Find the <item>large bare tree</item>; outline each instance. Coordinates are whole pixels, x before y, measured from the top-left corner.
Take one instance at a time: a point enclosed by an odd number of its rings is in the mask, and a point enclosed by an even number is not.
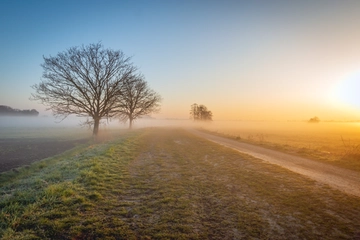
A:
[[[86,122],[93,125],[93,136],[98,134],[100,119],[113,117],[117,114],[116,107],[119,101],[119,89],[121,89],[122,84],[135,75],[137,70],[130,61],[130,58],[126,57],[122,51],[116,51],[109,49],[104,49],[102,44],[99,43],[86,46],[71,48],[54,56],[44,57],[44,63],[41,65],[43,69],[42,83],[31,86],[35,91],[30,99],[39,101],[50,109],[55,116],[64,119],[69,115],[74,114],[80,117],[88,117],[90,120]]]
[[[118,103],[117,108],[118,114],[120,119],[125,121],[129,120],[129,127],[131,130],[134,120],[142,116],[147,115],[151,113],[158,112],[160,109],[161,96],[149,87],[147,83],[142,75],[134,75],[133,78],[127,79],[121,87],[120,94],[121,96]]]

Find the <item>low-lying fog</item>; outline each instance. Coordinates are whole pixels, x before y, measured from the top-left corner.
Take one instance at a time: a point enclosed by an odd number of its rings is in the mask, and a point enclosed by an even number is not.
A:
[[[65,137],[69,135],[78,135],[77,138],[92,136],[92,129],[82,124],[87,119],[73,116],[67,118],[63,120],[52,117],[4,117],[0,117],[0,138],[12,138],[23,137],[32,138],[43,137]],[[178,126],[187,126],[192,125],[190,120],[163,120],[148,118],[136,120],[133,124],[133,128],[154,127],[167,126],[171,127]],[[124,123],[116,119],[110,120],[103,120],[100,125],[100,134],[107,131],[115,131],[121,129],[128,129],[128,122]]]
[[[281,122],[251,121],[215,121],[204,123],[195,123],[191,120],[185,119],[181,120],[175,119],[163,119],[143,118],[135,121],[132,128],[155,127],[159,127],[163,126],[170,127],[202,127],[206,129],[226,133],[243,134],[258,133],[285,133],[302,134],[318,132],[326,132],[338,135],[356,134],[360,134],[360,123],[356,122],[348,123],[344,122],[331,122],[309,123],[305,121],[293,122],[289,122],[285,121]],[[61,121],[52,117],[43,117],[0,117],[0,138],[11,137],[36,137],[40,134],[46,135],[48,133],[56,131],[64,136],[70,131],[75,131],[85,136],[91,136],[92,130],[85,126],[81,126],[81,122],[84,122],[85,118],[81,118],[74,116],[69,117]],[[100,131],[112,131],[118,129],[128,129],[128,123],[123,123],[116,119],[109,121],[104,120],[100,126]]]
[[[82,123],[86,121],[86,118],[77,117],[73,116],[68,117],[63,120],[52,117],[7,117],[0,117],[0,128],[38,128],[62,128],[75,127],[79,128],[83,127]],[[184,126],[192,122],[189,120],[171,120],[163,119],[165,120],[148,118],[144,118],[135,120],[133,126],[135,128],[147,127],[158,126]],[[128,128],[128,122],[125,123],[113,118],[112,120],[102,120],[101,124],[101,128]]]

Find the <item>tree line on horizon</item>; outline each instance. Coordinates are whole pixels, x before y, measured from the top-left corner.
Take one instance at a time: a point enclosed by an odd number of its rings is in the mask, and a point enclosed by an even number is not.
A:
[[[0,116],[38,116],[39,114],[39,113],[36,109],[26,110],[14,109],[8,106],[4,105],[0,105]]]
[[[94,136],[98,135],[100,121],[115,118],[125,122],[129,120],[129,128],[132,128],[133,121],[142,116],[159,111],[160,109],[161,96],[156,92],[150,88],[144,77],[133,64],[130,57],[125,56],[123,52],[119,50],[105,49],[101,43],[78,47],[73,47],[63,52],[58,53],[56,56],[43,57],[44,61],[42,65],[43,71],[42,79],[41,83],[31,86],[36,92],[31,94],[31,100],[38,101],[48,107],[47,110],[52,110],[54,116],[59,118],[64,119],[70,115],[75,115],[79,117],[88,117],[84,123],[92,127]]]

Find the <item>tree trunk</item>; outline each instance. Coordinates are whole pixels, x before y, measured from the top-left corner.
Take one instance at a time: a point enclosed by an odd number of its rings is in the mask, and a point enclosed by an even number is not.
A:
[[[93,132],[93,136],[97,136],[98,134],[100,119],[98,118],[94,118],[94,123]]]
[[[129,129],[132,129],[133,123],[133,118],[130,117],[129,120]]]

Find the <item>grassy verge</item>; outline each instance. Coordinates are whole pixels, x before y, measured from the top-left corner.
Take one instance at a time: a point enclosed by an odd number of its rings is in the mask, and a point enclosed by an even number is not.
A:
[[[360,236],[360,208],[359,199],[339,192],[278,167],[196,137],[180,129],[169,129],[153,128],[127,133],[116,141],[83,147],[75,149],[61,156],[34,164],[29,168],[20,169],[17,173],[11,172],[0,174],[0,236],[4,239],[242,239],[352,239]]]
[[[112,220],[110,215],[104,214],[99,214],[103,206],[103,202],[109,197],[113,197],[121,192],[121,188],[113,188],[113,183],[121,181],[123,168],[121,166],[127,163],[129,157],[127,148],[132,146],[131,139],[136,137],[138,133],[134,132],[125,135],[112,143],[106,143],[83,146],[74,149],[56,157],[37,162],[29,166],[0,174],[0,239],[83,239],[104,238],[114,236],[119,236],[126,239],[126,231],[122,231],[123,223],[116,220]],[[118,144],[123,145],[117,152],[119,156],[115,158],[111,157],[113,153],[112,147]],[[115,161],[117,168],[111,168]],[[109,201],[106,206],[112,207]]]

